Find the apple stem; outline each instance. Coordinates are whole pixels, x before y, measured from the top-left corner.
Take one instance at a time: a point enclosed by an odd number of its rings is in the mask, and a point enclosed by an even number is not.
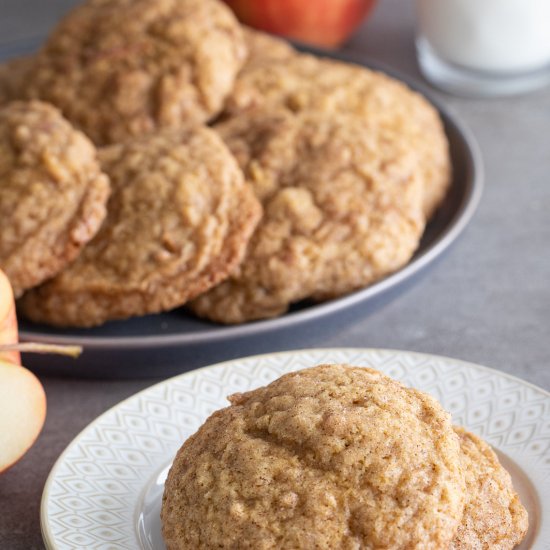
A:
[[[15,351],[35,353],[54,354],[64,355],[76,358],[82,353],[82,347],[78,346],[73,346],[57,345],[37,343],[19,343],[15,344],[0,345],[0,353],[4,352]]]

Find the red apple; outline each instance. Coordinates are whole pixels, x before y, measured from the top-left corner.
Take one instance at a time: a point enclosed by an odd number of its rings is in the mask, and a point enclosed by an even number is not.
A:
[[[303,42],[326,47],[332,47],[340,45],[354,32],[373,7],[375,0],[225,0],[235,13],[240,21],[251,26],[271,33],[285,36]]]
[[[0,345],[5,344],[16,344],[18,341],[18,329],[15,306],[14,297],[10,283],[6,275],[0,269]],[[17,364],[21,363],[19,351],[11,351],[7,352],[0,352],[0,358]]]
[[[38,436],[44,423],[46,414],[46,399],[43,387],[35,375],[23,367],[4,360],[0,360],[0,474],[6,470],[20,459],[32,445]]]

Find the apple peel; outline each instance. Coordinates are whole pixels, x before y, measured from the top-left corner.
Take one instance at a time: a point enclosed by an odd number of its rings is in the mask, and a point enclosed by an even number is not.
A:
[[[11,285],[6,275],[0,269],[0,346],[3,344],[14,344],[18,342],[18,328],[14,298]],[[0,360],[4,359],[15,364],[21,365],[20,353],[16,350],[12,350],[4,352],[0,351]]]
[[[225,0],[241,22],[264,31],[288,37],[302,42],[330,48],[338,47],[347,40],[371,12],[377,0]]]

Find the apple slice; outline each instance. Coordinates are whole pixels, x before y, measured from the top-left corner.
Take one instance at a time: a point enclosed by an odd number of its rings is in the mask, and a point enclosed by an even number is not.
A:
[[[46,398],[43,386],[33,373],[21,366],[9,362],[5,360],[0,360],[0,474],[6,470],[20,459],[32,445],[38,436],[44,424],[46,413]]]
[[[14,299],[12,289],[9,281],[6,275],[0,269],[0,345],[5,344],[14,344],[18,342],[18,329]],[[20,353],[16,350],[5,352],[0,351],[0,360],[4,359],[16,364],[21,364]]]

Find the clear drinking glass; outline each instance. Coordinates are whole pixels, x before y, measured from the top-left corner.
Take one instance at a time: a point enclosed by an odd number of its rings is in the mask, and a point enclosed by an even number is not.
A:
[[[550,83],[550,0],[416,0],[417,22],[417,36],[416,43],[419,65],[425,77],[435,85],[447,91],[463,95],[480,96],[509,95],[529,91]]]

